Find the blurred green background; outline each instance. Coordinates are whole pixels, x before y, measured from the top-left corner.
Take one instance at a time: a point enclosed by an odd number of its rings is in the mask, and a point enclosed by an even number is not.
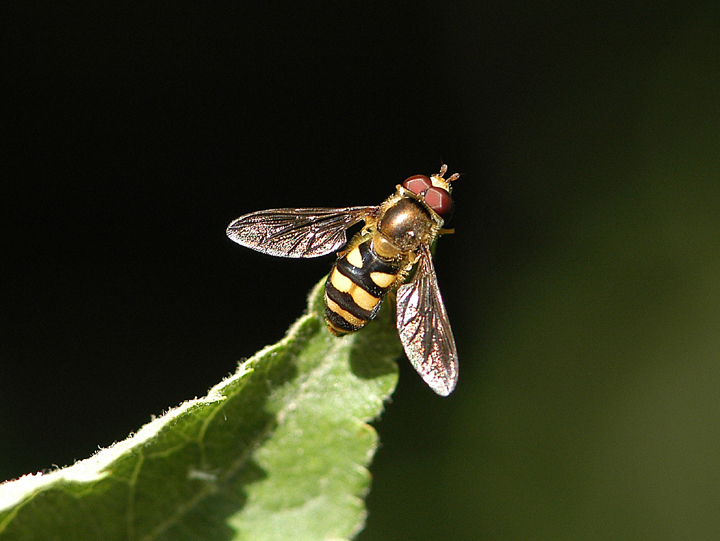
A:
[[[633,4],[534,5],[498,47],[519,53],[502,55],[503,69],[514,73],[508,91],[517,102],[503,111],[502,130],[495,142],[475,141],[476,146],[493,145],[492,173],[486,184],[494,205],[512,208],[519,221],[505,237],[498,229],[507,223],[485,223],[483,230],[466,223],[455,241],[478,235],[471,258],[476,267],[462,266],[463,297],[461,315],[453,320],[463,339],[461,382],[458,394],[428,413],[402,398],[404,380],[379,429],[385,442],[376,463],[369,525],[361,539],[720,539],[720,33],[717,7]],[[474,179],[466,176],[457,185],[457,199]],[[469,10],[471,24],[482,26],[479,10]],[[476,116],[483,103],[470,104],[467,115]],[[439,279],[454,273],[448,262]],[[417,429],[425,421],[433,428]]]
[[[163,3],[120,7],[75,3],[14,3],[3,21],[8,48],[3,145],[5,267],[0,355],[0,478],[70,463],[120,439],[165,408],[202,393],[260,347],[277,340],[303,309],[305,293],[328,268],[331,261],[283,261],[242,251],[224,238],[226,223],[242,213],[269,207],[378,204],[406,175],[436,172],[442,160],[464,174],[455,186],[455,234],[438,243],[436,267],[462,360],[459,387],[447,400],[434,396],[403,359],[399,387],[377,427],[383,443],[373,464],[368,523],[359,540],[512,539],[720,539],[720,5],[713,3],[589,2],[427,3]]]

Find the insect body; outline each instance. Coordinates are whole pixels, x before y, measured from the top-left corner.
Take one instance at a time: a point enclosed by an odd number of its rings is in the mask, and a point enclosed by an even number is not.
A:
[[[439,174],[430,176],[418,175],[406,179],[382,205],[339,208],[274,209],[247,214],[232,222],[227,229],[228,236],[237,243],[269,255],[299,258],[319,257],[342,249],[328,277],[325,290],[326,309],[325,314],[329,329],[333,334],[341,335],[359,330],[378,313],[383,297],[397,286],[397,309],[396,324],[403,347],[410,361],[424,380],[436,393],[445,396],[451,393],[457,383],[458,369],[457,353],[451,328],[437,283],[430,248],[438,236],[449,231],[441,229],[445,219],[452,209],[450,182],[459,178],[457,173],[446,179],[447,166],[443,165]],[[366,224],[347,246],[346,229],[362,221]],[[406,279],[417,264],[417,269],[407,284]]]

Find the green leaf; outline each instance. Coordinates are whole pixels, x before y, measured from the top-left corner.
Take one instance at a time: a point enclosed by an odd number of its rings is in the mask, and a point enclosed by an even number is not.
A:
[[[401,349],[387,308],[361,332],[342,338],[333,337],[322,322],[324,280],[310,294],[308,312],[293,324],[285,338],[240,365],[236,373],[212,388],[206,397],[189,401],[147,424],[129,438],[67,468],[44,474],[29,475],[0,486],[0,539],[25,540],[116,540],[344,539],[354,536],[363,526],[365,514],[363,497],[369,489],[368,465],[377,447],[377,434],[366,422],[377,417],[397,381],[396,359]]]

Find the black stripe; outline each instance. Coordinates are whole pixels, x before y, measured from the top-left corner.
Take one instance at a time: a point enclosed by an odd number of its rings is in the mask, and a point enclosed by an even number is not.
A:
[[[369,239],[358,246],[362,258],[363,266],[360,268],[354,266],[348,262],[345,255],[336,262],[337,269],[354,283],[375,297],[382,298],[387,292],[391,286],[383,288],[374,283],[369,274],[373,272],[379,272],[394,275],[399,274],[399,267],[392,263],[380,259],[374,251],[370,249],[371,240]]]
[[[353,325],[348,322],[341,316],[326,306],[325,313],[326,318],[331,325],[336,329],[348,333],[354,332],[362,328],[362,326]]]
[[[342,308],[360,320],[368,321],[374,318],[380,303],[371,311],[362,308],[357,305],[349,293],[345,293],[338,290],[333,286],[330,280],[331,272],[326,283],[326,289],[325,289],[327,297],[334,301]]]

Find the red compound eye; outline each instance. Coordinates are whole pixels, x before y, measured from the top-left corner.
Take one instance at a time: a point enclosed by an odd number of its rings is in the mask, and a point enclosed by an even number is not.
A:
[[[423,175],[415,175],[407,178],[403,183],[403,187],[418,195],[432,187],[432,182],[427,176]]]
[[[425,201],[429,207],[433,209],[436,213],[443,217],[448,217],[453,208],[452,198],[448,192],[441,188],[431,187],[425,191],[424,196]]]

